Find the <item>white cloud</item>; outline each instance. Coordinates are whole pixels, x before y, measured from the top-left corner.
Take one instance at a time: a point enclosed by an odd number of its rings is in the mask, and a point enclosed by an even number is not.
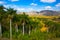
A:
[[[31,8],[28,8],[27,11],[33,11],[35,9]]]
[[[9,4],[7,5],[3,5],[4,7],[8,8],[11,7],[9,8],[14,8],[14,9],[18,11],[16,12],[27,12],[36,10],[30,7],[24,8],[26,7],[20,7],[16,5],[13,5]]]
[[[7,8],[11,5],[2,5]]]
[[[0,1],[0,4],[4,4],[6,2]]]
[[[21,8],[18,7],[14,8],[15,10],[20,11],[24,11],[25,9],[26,8]]]
[[[59,7],[60,7],[60,3],[59,3],[54,6]]]
[[[37,6],[37,4],[33,3],[29,4],[32,6]]]
[[[9,4],[7,5],[3,5],[4,7],[9,8],[9,7],[12,8],[16,8],[18,6],[10,4]]]
[[[14,2],[16,1],[20,1],[18,0],[8,0]]]
[[[50,6],[46,6],[45,9],[48,10],[52,10],[52,7]]]
[[[26,8],[22,8],[16,5],[12,5],[11,4],[7,5],[2,5],[7,8],[12,8],[18,11],[24,11],[25,9]]]
[[[35,10],[32,8],[27,8],[30,10]]]
[[[57,1],[55,0],[39,0],[42,2],[47,3],[52,3]]]

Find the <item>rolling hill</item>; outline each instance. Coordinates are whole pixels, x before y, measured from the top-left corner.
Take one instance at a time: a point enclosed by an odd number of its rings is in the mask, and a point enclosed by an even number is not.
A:
[[[47,10],[43,10],[39,12],[41,13],[40,14],[48,16],[56,16],[60,15],[60,12],[59,11]]]

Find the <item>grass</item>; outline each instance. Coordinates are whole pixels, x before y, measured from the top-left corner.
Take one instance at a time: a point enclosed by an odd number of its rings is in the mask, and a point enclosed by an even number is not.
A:
[[[60,40],[60,38],[52,38],[54,39],[50,39],[53,40]]]

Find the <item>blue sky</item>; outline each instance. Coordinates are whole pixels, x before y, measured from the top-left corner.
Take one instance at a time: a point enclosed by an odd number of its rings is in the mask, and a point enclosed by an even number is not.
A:
[[[2,5],[7,8],[9,8],[10,7],[22,12],[37,11],[46,10],[51,10],[60,11],[60,0],[0,0],[0,5]]]

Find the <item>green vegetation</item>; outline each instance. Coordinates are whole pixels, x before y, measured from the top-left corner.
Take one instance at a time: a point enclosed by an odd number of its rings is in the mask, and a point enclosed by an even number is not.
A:
[[[10,39],[11,40],[49,40],[47,39],[52,40],[54,38],[60,38],[60,20],[59,22],[60,18],[58,15],[58,18],[52,17],[54,18],[43,18],[39,16],[40,17],[36,17],[30,16],[24,13],[26,12],[23,12],[23,14],[18,14],[16,13],[17,11],[11,8],[6,8],[2,6],[0,6],[0,39],[7,38],[6,40]]]

